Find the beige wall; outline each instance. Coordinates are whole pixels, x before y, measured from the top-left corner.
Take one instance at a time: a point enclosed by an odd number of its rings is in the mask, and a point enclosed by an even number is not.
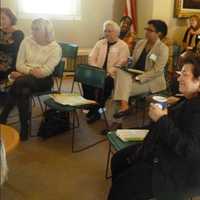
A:
[[[113,0],[82,0],[82,19],[79,21],[72,21],[56,20],[52,20],[56,30],[56,37],[58,41],[68,41],[77,43],[80,47],[87,47],[85,48],[91,47],[95,44],[99,37],[102,36],[102,26],[104,22],[105,21],[112,18],[112,16]],[[30,31],[31,19],[27,20],[23,19],[19,19],[18,22],[18,27],[23,30],[26,34],[26,35],[30,33]],[[11,9],[17,13],[17,0],[2,0],[2,6],[6,6],[11,8]]]
[[[80,21],[76,21],[52,20],[55,26],[56,32],[56,36],[58,41],[68,41],[77,43],[81,47],[92,47],[98,39],[102,34],[102,25],[104,21],[112,18],[118,22],[120,18],[123,14],[123,10],[125,5],[125,0],[100,0],[102,1],[94,0],[82,0],[82,18]],[[149,19],[156,18],[162,19],[166,21],[169,27],[169,36],[173,38],[176,41],[181,41],[184,31],[186,27],[186,19],[177,19],[173,17],[174,9],[174,0],[137,0],[137,13],[138,37],[144,37],[144,28],[146,25],[146,23]],[[31,20],[19,19],[18,26],[21,29],[27,34],[31,33],[29,29],[31,24]],[[2,0],[2,5],[7,6],[14,10],[17,14],[17,0]]]
[[[146,25],[146,22],[150,19],[152,18],[153,2],[153,0],[137,0],[137,27],[138,37],[144,37],[144,29]]]
[[[164,20],[167,22],[169,29],[169,36],[173,38],[174,41],[181,42],[184,33],[187,26],[187,20],[185,19],[178,19],[174,17],[174,1],[176,0],[166,0],[164,1],[154,0],[154,6],[152,18],[159,18]]]
[[[161,19],[165,20],[168,25],[169,31],[169,37],[171,37],[174,41],[181,42],[183,35],[187,25],[187,20],[185,19],[180,19],[174,18],[174,2],[175,0],[138,0],[137,10],[138,22],[138,35],[139,37],[143,36],[143,29],[148,19]],[[142,13],[143,15],[140,14]]]

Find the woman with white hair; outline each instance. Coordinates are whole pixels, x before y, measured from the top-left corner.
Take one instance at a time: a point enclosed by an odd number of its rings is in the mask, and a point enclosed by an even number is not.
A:
[[[112,91],[114,87],[114,78],[117,70],[119,66],[123,63],[127,61],[129,54],[129,49],[126,43],[120,39],[119,38],[120,28],[118,24],[113,21],[108,20],[104,23],[103,27],[104,35],[104,39],[98,41],[92,50],[89,56],[89,61],[88,61],[90,65],[102,68],[107,72],[107,77],[105,81],[105,87],[103,91],[86,85],[83,85],[84,98],[95,100],[99,103],[100,106],[97,106],[91,109],[87,115],[88,121],[88,123],[92,123],[99,119],[100,119],[99,108],[104,106],[106,101],[111,94]]]
[[[20,136],[21,140],[26,140],[28,137],[28,117],[29,99],[32,94],[38,92],[42,92],[48,90],[50,90],[53,84],[52,74],[56,66],[59,62],[61,57],[61,48],[57,43],[54,38],[54,29],[52,24],[47,20],[41,18],[37,19],[32,22],[32,35],[24,39],[21,44],[19,49],[16,66],[16,71],[14,71],[10,74],[10,78],[14,81],[9,91],[8,98],[5,106],[0,116],[0,123],[6,123],[8,116],[12,109],[16,106],[18,107],[21,126],[21,132]]]

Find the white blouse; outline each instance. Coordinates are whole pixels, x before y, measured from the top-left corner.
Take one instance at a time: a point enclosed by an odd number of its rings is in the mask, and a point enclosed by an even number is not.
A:
[[[44,77],[48,76],[52,74],[56,66],[59,62],[61,58],[62,52],[61,48],[57,42],[53,41],[47,45],[40,45],[30,36],[24,39],[21,44],[19,49],[17,58],[16,67],[17,71],[22,73],[25,74],[29,74],[31,69],[32,69],[36,67],[41,67],[43,76]]]

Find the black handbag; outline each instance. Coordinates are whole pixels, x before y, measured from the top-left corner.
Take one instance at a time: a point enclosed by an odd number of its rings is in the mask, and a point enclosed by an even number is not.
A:
[[[37,135],[42,138],[45,139],[56,135],[61,134],[70,129],[70,124],[69,113],[67,112],[62,112],[57,110],[51,109],[44,112],[44,115],[39,128],[38,133]]]

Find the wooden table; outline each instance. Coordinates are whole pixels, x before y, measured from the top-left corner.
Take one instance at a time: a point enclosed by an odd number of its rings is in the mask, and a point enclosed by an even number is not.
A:
[[[6,151],[6,153],[8,153],[14,149],[19,143],[19,133],[13,128],[9,126],[0,124],[0,137],[2,136],[4,143]]]

